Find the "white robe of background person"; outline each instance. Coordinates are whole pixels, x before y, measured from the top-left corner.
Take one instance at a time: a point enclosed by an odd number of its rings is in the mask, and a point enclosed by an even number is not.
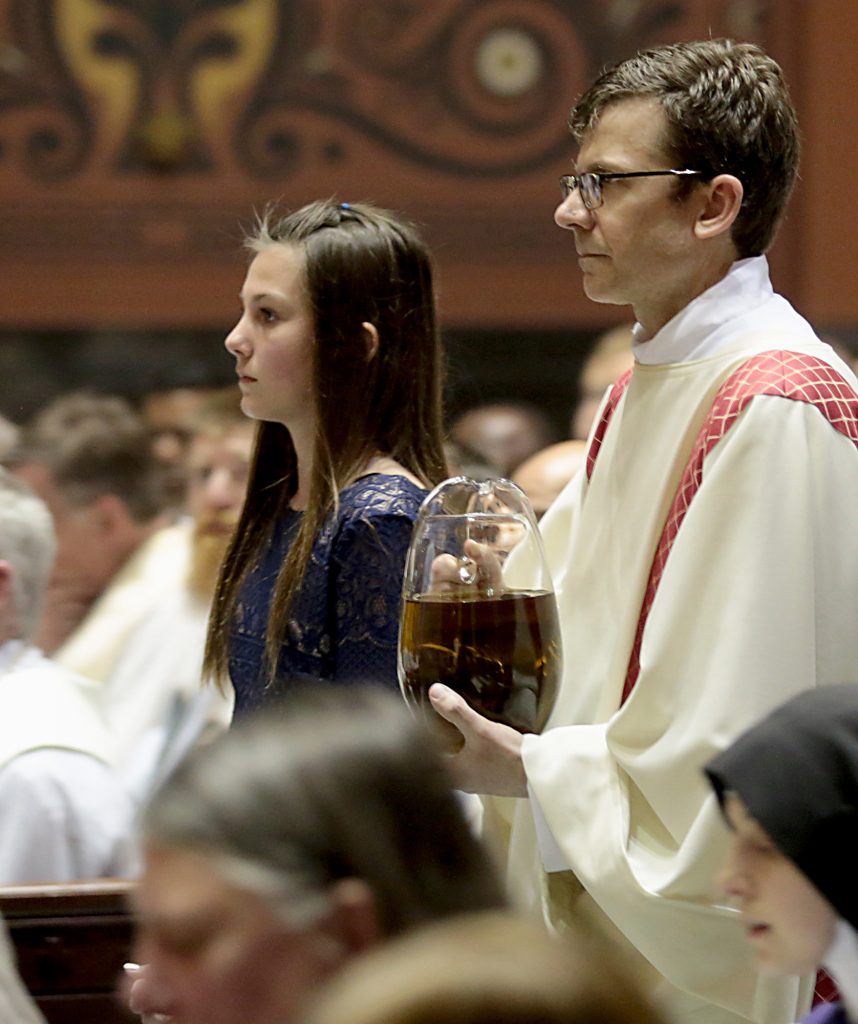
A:
[[[726,833],[702,766],[742,731],[788,697],[816,684],[858,681],[858,449],[810,404],[773,397],[755,397],[704,461],[702,483],[679,530],[643,634],[638,682],[621,708],[623,685],[653,555],[690,450],[720,382],[751,354],[776,348],[813,353],[856,385],[850,371],[771,287],[765,257],[736,262],[727,277],[686,307],[652,339],[636,346],[637,365],[608,429],[589,484],[582,471],[540,523],[560,609],[565,673],[560,694],[544,735],[525,737],[522,754],[532,800],[490,801],[488,828],[508,840],[508,872],[513,894],[561,928],[565,915],[593,914],[641,956],[638,962],[677,1019],[711,1022],[743,1018],[777,1024],[797,1019],[809,1000],[809,979],[765,979],[755,974],[738,912],[724,906],[715,880],[726,853]]]
[[[18,639],[0,645],[0,880],[1,885],[69,881],[132,875],[137,863],[134,840],[134,806],[113,772],[113,743],[97,711],[94,685],[69,673]]]
[[[203,732],[209,725],[223,730],[231,717],[231,702],[213,686],[202,687],[201,672],[209,607],[188,590],[193,524],[185,520],[154,533],[119,571],[78,628],[55,653],[56,662],[101,684],[100,704],[116,747],[116,768],[126,788],[139,803],[146,799],[160,771],[162,757],[176,755],[171,746],[173,736],[181,730],[185,749],[199,737],[188,735],[187,725],[193,720]]]

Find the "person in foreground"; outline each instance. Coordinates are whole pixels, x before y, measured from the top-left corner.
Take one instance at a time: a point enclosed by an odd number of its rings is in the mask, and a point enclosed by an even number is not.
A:
[[[426,488],[445,478],[441,417],[441,360],[429,254],[412,228],[386,212],[367,205],[319,201],[279,219],[269,212],[246,243],[254,255],[241,291],[242,315],[225,342],[235,359],[244,414],[260,421],[245,503],[217,585],[203,671],[214,679],[232,677],[237,717],[282,690],[286,680],[313,677],[349,682],[379,679],[394,684],[401,581],[412,525]]]
[[[809,1003],[810,989],[795,978],[760,977],[743,956],[739,919],[723,907],[713,879],[728,837],[700,768],[720,749],[781,702],[820,683],[858,682],[858,529],[858,381],[770,283],[766,255],[796,177],[799,145],[796,119],[780,67],[756,46],[715,39],[646,50],[605,71],[576,104],[570,123],[580,147],[573,174],[565,175],[555,219],[574,243],[587,295],[595,301],[633,307],[635,364],[606,395],[591,434],[587,464],[540,521],[561,620],[564,674],[554,710],[543,735],[524,736],[486,720],[441,685],[429,691],[435,708],[464,733],[465,743],[452,765],[461,789],[531,799],[491,803],[485,821],[507,851],[509,881],[520,899],[561,929],[565,920],[590,912],[610,925],[650,973],[652,987],[674,1014],[710,1024],[749,1019],[776,1024],[795,1019]]]
[[[858,890],[855,885],[854,862],[858,845],[858,686],[830,686],[795,697],[748,731],[705,767],[732,833],[730,853],[721,877],[726,894],[739,909],[760,971],[777,974],[809,974],[821,965],[836,982],[843,1001],[817,1005],[805,1022],[847,1024],[858,1021]]]
[[[323,988],[302,1024],[664,1024],[664,1019],[648,1001],[609,946],[585,929],[563,937],[551,936],[540,925],[505,911],[464,916],[436,923],[400,939],[352,963]]]
[[[311,991],[353,956],[399,934],[452,915],[502,907],[502,889],[488,857],[465,820],[440,758],[399,698],[375,688],[307,685],[192,754],[155,795],[143,819],[144,869],[135,899],[138,921],[137,951],[147,970],[132,992],[136,1012],[166,1012],[183,1024],[290,1024]]]

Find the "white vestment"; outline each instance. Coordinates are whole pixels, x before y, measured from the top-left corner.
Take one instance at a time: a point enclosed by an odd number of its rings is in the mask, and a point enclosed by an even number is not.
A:
[[[804,353],[834,367],[855,388],[855,377],[772,288],[763,256],[735,264],[726,278],[685,308],[651,340],[637,344],[635,370],[605,432],[590,480],[582,471],[540,523],[557,593],[562,627],[564,679],[547,731],[524,739],[523,758],[532,800],[491,801],[488,826],[508,839],[509,882],[520,901],[538,906],[556,928],[567,915],[593,914],[640,958],[667,1007],[688,1021],[724,1021],[732,1015],[774,1024],[797,1020],[809,999],[809,980],[760,978],[754,971],[738,913],[724,905],[715,879],[726,854],[727,834],[702,766],[741,732],[791,695],[817,684],[858,682],[858,449],[813,403],[768,396],[753,398],[702,461],[702,478],[675,537],[641,636],[638,673],[626,702],[622,696],[653,559],[687,462],[720,384],[752,354],[776,349]]]
[[[190,593],[187,586],[191,546],[191,524],[184,522],[156,531],[126,563],[91,609],[86,618],[55,654],[56,662],[102,684],[101,705],[117,749],[117,769],[127,789],[139,801],[145,800],[160,775],[162,758],[176,759],[171,739],[182,730],[186,747],[198,737],[186,737],[188,724],[193,718],[201,730],[211,722],[227,727],[232,704],[212,686],[202,688],[201,670],[209,607]]]
[[[133,846],[134,808],[112,770],[113,743],[96,709],[94,686],[47,660],[39,651],[16,640],[0,646],[0,869],[0,885],[58,882],[128,875],[136,867]]]

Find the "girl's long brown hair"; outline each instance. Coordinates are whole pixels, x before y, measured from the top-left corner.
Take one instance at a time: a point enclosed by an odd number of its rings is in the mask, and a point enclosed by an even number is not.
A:
[[[244,243],[255,254],[275,244],[299,247],[305,255],[305,283],[314,323],[313,374],[316,428],[308,503],[295,539],[275,583],[266,636],[266,655],[272,680],[291,605],[304,576],[314,541],[327,516],[336,508],[340,490],[359,475],[376,452],[390,456],[430,487],[447,476],[442,443],[442,352],[435,311],[430,255],[414,228],[388,212],[366,204],[342,204],[331,200],[314,202],[282,218],[269,209]],[[269,542],[273,524],[284,515],[297,488],[297,458],[289,431],[279,423],[259,422],[243,509],[219,575],[210,616],[203,673],[219,682],[227,678],[230,630],[243,580]],[[376,326],[379,340],[377,353],[368,359],[364,321]]]

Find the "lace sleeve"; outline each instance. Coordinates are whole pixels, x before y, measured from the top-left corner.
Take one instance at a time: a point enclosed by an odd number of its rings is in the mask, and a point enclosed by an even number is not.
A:
[[[397,688],[396,660],[402,581],[406,555],[412,532],[412,520],[405,516],[383,516],[351,522],[336,540],[333,553],[335,580],[336,663],[334,676],[338,682],[376,682],[392,688]]]

